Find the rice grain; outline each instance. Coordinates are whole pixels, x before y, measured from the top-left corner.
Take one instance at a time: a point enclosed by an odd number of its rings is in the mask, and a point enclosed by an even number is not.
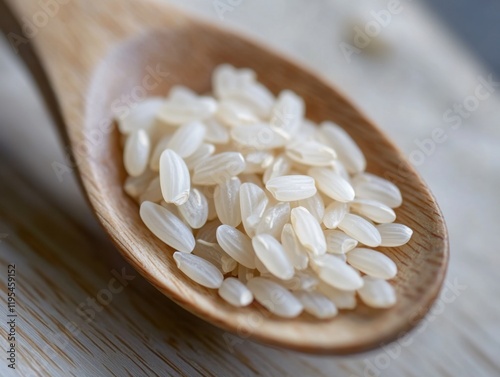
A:
[[[190,177],[188,169],[185,163],[177,153],[171,150],[167,149],[160,155],[160,171],[159,171],[161,191],[165,202],[179,205],[183,204],[188,200],[190,189]]]
[[[325,168],[311,168],[308,172],[309,175],[314,178],[319,189],[328,196],[335,200],[342,202],[349,202],[353,200],[355,195],[353,187],[343,178],[337,173],[331,169]]]
[[[253,294],[255,299],[263,306],[272,313],[285,318],[293,318],[299,315],[303,311],[303,306],[297,298],[288,290],[277,283],[261,277],[256,277],[249,280],[247,286]]]
[[[173,256],[178,268],[191,279],[197,283],[207,288],[216,289],[220,287],[223,281],[223,276],[219,270],[216,267],[206,260],[195,255],[176,251]]]
[[[304,307],[304,311],[320,319],[326,319],[335,317],[339,313],[334,303],[327,298],[326,296],[319,292],[296,291],[294,294],[297,297]]]
[[[252,239],[252,244],[256,255],[264,265],[272,274],[280,279],[285,280],[291,279],[294,274],[294,268],[292,263],[285,252],[281,244],[272,236],[268,234],[259,234]]]
[[[376,278],[385,279],[391,279],[395,277],[397,272],[397,266],[391,259],[382,253],[377,251],[365,248],[356,248],[347,253],[347,261],[351,266],[368,275]]]
[[[253,294],[242,282],[235,278],[229,277],[224,280],[221,285],[218,292],[221,297],[227,302],[232,305],[236,307],[243,307],[249,305],[253,300]]]
[[[198,229],[202,227],[206,222],[208,217],[208,203],[206,198],[200,190],[196,189],[191,189],[188,199],[184,204],[177,206],[180,213],[190,226],[194,229]]]
[[[381,243],[381,236],[379,232],[376,227],[362,217],[348,213],[344,217],[340,223],[339,222],[338,228],[345,232],[345,233],[358,241],[363,244],[372,247],[378,247]]]
[[[326,253],[326,241],[323,232],[319,223],[304,207],[297,207],[291,210],[291,221],[294,231],[302,245],[314,255],[318,256]]]
[[[317,193],[314,179],[308,176],[302,175],[288,175],[270,179],[266,184],[266,188],[273,196],[275,198],[280,201],[296,201],[309,198]]]
[[[387,281],[380,279],[375,278],[368,276],[363,277],[364,283],[363,287],[357,291],[362,301],[367,305],[376,308],[388,308],[394,305],[396,301],[396,294],[394,288]]]
[[[334,149],[337,153],[338,157],[345,166],[349,173],[354,174],[364,171],[366,167],[366,160],[361,150],[345,130],[332,122],[325,121],[320,126],[320,137],[322,141]]]
[[[236,177],[234,177],[216,186],[214,194],[214,203],[218,218],[224,224],[236,227],[241,223],[241,219],[240,196],[239,192],[241,185],[241,181]]]
[[[251,269],[255,268],[255,259],[254,261],[255,254],[252,245],[251,239],[246,235],[237,229],[228,225],[222,225],[217,228],[216,236],[217,241],[223,250],[240,264]]]
[[[192,180],[194,184],[203,185],[215,185],[230,179],[232,177],[236,176],[245,169],[245,162],[241,153],[235,152],[224,152],[210,157],[195,166]]]
[[[131,176],[136,177],[141,175],[145,171],[148,164],[151,145],[149,137],[147,133],[144,129],[139,129],[132,132],[127,138],[124,150],[124,165],[127,172]]]
[[[195,246],[195,240],[191,230],[178,218],[164,207],[154,203],[145,201],[140,205],[140,217],[145,224],[154,235],[171,247],[177,250],[188,253],[192,252]]]
[[[316,271],[320,279],[326,283],[338,289],[345,290],[356,290],[363,286],[363,280],[357,271],[340,259],[331,254],[326,254],[324,255],[318,256],[311,259],[311,268]]]
[[[178,154],[181,158],[186,158],[192,155],[201,145],[204,139],[206,131],[204,124],[197,121],[193,121],[183,125],[177,129],[170,139],[168,143],[167,148],[172,150]]]
[[[413,231],[408,227],[402,224],[394,223],[389,224],[381,224],[377,226],[377,230],[378,230],[381,236],[381,246],[388,247],[396,247],[401,246],[407,243],[410,239],[413,233]]]

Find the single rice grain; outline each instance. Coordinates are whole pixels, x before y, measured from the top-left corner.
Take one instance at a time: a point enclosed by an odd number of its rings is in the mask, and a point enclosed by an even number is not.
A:
[[[202,258],[195,255],[176,251],[178,252],[174,252],[173,257],[179,269],[192,280],[201,285],[208,288],[215,289],[219,288],[223,281],[223,276],[217,268],[209,262]]]
[[[297,298],[288,290],[277,283],[261,277],[256,277],[247,281],[247,286],[253,294],[255,299],[262,305],[272,313],[285,318],[293,318],[298,316],[303,310],[303,306]]]
[[[347,253],[347,261],[351,266],[368,275],[376,278],[385,279],[391,279],[395,277],[397,273],[397,266],[392,260],[381,252],[365,248],[356,248]]]
[[[360,216],[348,213],[344,217],[340,223],[339,222],[338,228],[345,232],[345,233],[358,241],[366,246],[375,247],[379,246],[381,243],[381,236],[379,232],[376,227],[366,220]]]
[[[266,189],[272,194],[274,198],[280,201],[296,201],[309,198],[317,193],[314,179],[305,175],[287,175],[285,176],[276,177],[267,181],[266,185]]]
[[[188,200],[191,182],[188,169],[185,163],[177,153],[171,150],[167,149],[160,155],[160,171],[159,171],[161,191],[164,199],[167,203],[173,203],[177,205],[183,204]]]
[[[299,300],[302,304],[306,312],[320,319],[326,319],[335,317],[339,313],[334,303],[327,298],[326,296],[319,292],[296,291],[294,294]]]
[[[195,246],[195,240],[191,230],[177,217],[165,208],[157,204],[148,201],[141,203],[140,212],[140,216],[142,220],[151,232],[162,241],[171,247],[177,250],[188,253],[192,252]]]
[[[410,239],[413,233],[413,231],[408,227],[402,224],[394,223],[389,224],[381,224],[377,226],[377,230],[378,230],[381,236],[381,246],[388,247],[396,247],[401,246],[407,243]]]
[[[369,276],[363,277],[364,283],[362,288],[357,291],[362,301],[367,305],[376,308],[388,308],[392,306],[396,303],[396,294],[393,286],[386,281],[381,279],[374,278]]]
[[[232,305],[236,307],[243,307],[249,305],[253,300],[253,294],[242,282],[235,278],[229,277],[224,280],[221,285],[218,292],[221,297],[227,302]]]
[[[292,263],[285,252],[282,245],[272,236],[268,234],[259,234],[252,239],[252,244],[256,255],[265,266],[272,274],[280,279],[285,280],[291,279],[294,274],[294,268]]]
[[[228,225],[222,225],[218,227],[216,234],[218,243],[225,252],[239,263],[251,269],[255,268],[255,262],[254,258],[255,254],[252,245],[252,241],[248,236],[237,229]]]
[[[303,246],[313,254],[318,256],[326,253],[326,241],[323,232],[319,223],[304,207],[297,207],[291,210],[291,222],[295,233]]]

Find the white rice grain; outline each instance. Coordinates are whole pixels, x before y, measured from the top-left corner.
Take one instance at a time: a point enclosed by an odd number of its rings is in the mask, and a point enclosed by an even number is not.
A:
[[[274,159],[274,154],[268,151],[253,151],[244,155],[246,166],[244,173],[249,174],[253,173],[257,173],[261,174],[264,173],[265,169],[271,165]]]
[[[259,234],[252,238],[252,244],[256,255],[265,266],[272,274],[280,279],[285,280],[291,279],[294,274],[294,268],[292,263],[282,246],[274,237],[268,234]]]
[[[128,174],[135,177],[140,176],[146,169],[148,164],[151,146],[150,140],[147,132],[143,129],[137,129],[130,134],[127,138],[124,149],[124,165]]]
[[[256,277],[249,280],[247,286],[253,294],[255,299],[263,306],[272,313],[285,318],[293,318],[298,316],[303,310],[303,306],[297,298],[288,290],[277,283],[261,277]]]
[[[326,228],[333,229],[337,228],[340,223],[348,212],[349,209],[348,204],[336,201],[333,201],[326,207],[322,221]]]
[[[397,266],[392,260],[381,252],[365,248],[356,248],[347,253],[347,261],[351,266],[368,275],[376,278],[385,279],[391,279],[395,277],[397,272]]]
[[[267,183],[270,179],[288,174],[291,168],[291,164],[288,158],[284,155],[280,155],[275,158],[273,162],[265,171],[263,177],[263,183]]]
[[[294,294],[297,297],[304,307],[304,310],[308,313],[320,319],[326,319],[335,317],[339,313],[334,303],[327,298],[326,296],[319,292],[296,291]]]
[[[358,245],[358,241],[352,238],[347,235],[342,231],[338,230],[326,230],[324,233],[326,238],[327,252],[338,254],[344,254],[352,250]]]
[[[211,144],[203,143],[193,154],[186,158],[184,160],[189,170],[192,171],[196,165],[207,160],[211,156],[215,153],[215,146]]]
[[[298,271],[291,279],[287,280],[283,280],[278,278],[269,272],[261,273],[261,276],[276,282],[288,289],[292,291],[304,290],[305,291],[313,291],[320,282],[313,271],[307,270],[305,271]]]
[[[248,69],[237,69],[228,65],[224,65],[216,68],[213,75],[213,85],[215,95],[220,99],[230,99],[241,103],[246,106],[250,107],[259,117],[264,118],[269,117],[274,101],[274,97],[270,91],[263,85],[255,81],[255,72]]]
[[[173,203],[177,205],[183,204],[188,200],[190,189],[190,177],[188,169],[182,158],[174,151],[167,149],[160,155],[160,171],[159,171],[161,191],[164,199],[167,203]]]
[[[276,177],[267,181],[266,185],[266,189],[272,194],[274,198],[280,201],[296,201],[309,198],[317,193],[314,179],[305,175],[287,175],[285,176]]]
[[[255,259],[254,261],[255,254],[252,245],[251,239],[245,234],[235,228],[228,225],[222,225],[218,227],[216,234],[217,241],[223,250],[240,264],[251,269],[255,268]]]
[[[376,308],[388,308],[392,306],[396,303],[396,294],[393,286],[386,281],[381,279],[374,278],[369,276],[363,277],[364,283],[362,288],[357,291],[362,301],[367,305]]]
[[[295,136],[303,122],[305,107],[303,99],[290,90],[284,90],[279,95],[273,107],[270,122],[271,128],[286,139],[289,140]]]
[[[140,129],[149,130],[154,124],[158,111],[163,105],[165,99],[158,97],[149,97],[129,109],[128,114],[124,117],[118,117],[118,128],[122,134],[129,134]]]
[[[236,101],[228,99],[230,100],[224,100],[220,102],[218,110],[215,116],[216,116],[217,120],[229,127],[235,127],[248,125],[258,123],[260,120],[258,116],[246,106]]]
[[[140,216],[142,220],[151,232],[162,241],[171,247],[177,250],[188,253],[192,252],[195,246],[195,240],[191,230],[178,218],[165,208],[157,204],[145,201],[140,205]]]
[[[287,143],[286,139],[275,131],[267,123],[256,123],[249,125],[235,127],[230,130],[230,134],[233,140],[242,146],[247,147],[254,148],[258,150],[267,150],[282,147]]]
[[[191,189],[188,200],[184,204],[177,206],[180,213],[190,226],[194,229],[198,229],[202,227],[206,222],[208,217],[208,203],[206,198],[200,190],[196,189]]]
[[[295,233],[303,246],[313,254],[318,256],[326,253],[326,241],[323,232],[319,223],[304,207],[297,207],[291,210],[291,222]]]
[[[222,258],[225,254],[218,244],[206,242],[202,240],[197,240],[194,249],[192,253],[210,262],[222,272],[220,273],[224,273],[222,266]]]
[[[290,221],[290,203],[279,203],[276,205],[268,208],[264,213],[259,223],[256,228],[256,234],[260,234],[264,233],[269,234],[278,239],[282,232],[283,227]]]
[[[345,232],[345,233],[358,241],[363,244],[372,247],[378,247],[381,243],[381,236],[379,232],[376,227],[362,217],[348,213],[344,217],[340,223],[339,222],[338,228]]]
[[[357,198],[374,200],[382,203],[392,208],[396,208],[400,206],[402,202],[402,196],[398,187],[391,182],[387,180],[369,173],[362,173],[354,177],[353,184]]]
[[[319,193],[316,194],[308,198],[299,200],[296,204],[305,208],[321,223],[323,220],[325,209],[324,201]]]
[[[355,212],[377,223],[392,223],[396,218],[396,214],[391,208],[384,204],[380,202],[374,200],[362,199],[354,199],[350,204],[350,208]]]
[[[262,261],[256,255],[255,257],[255,261],[256,269],[260,274],[260,276],[266,277],[273,276],[274,278],[274,275],[272,275]]]
[[[281,242],[286,253],[294,266],[298,270],[303,270],[307,268],[308,262],[308,255],[307,250],[300,242],[291,224],[286,224],[283,228],[281,236]]]
[[[339,158],[351,174],[358,173],[364,171],[366,167],[366,160],[361,150],[345,130],[332,122],[322,122],[320,126],[320,137],[322,141],[334,149],[337,153]]]
[[[339,310],[346,309],[355,309],[357,304],[355,295],[356,291],[354,290],[342,290],[335,288],[328,284],[323,282],[320,282],[317,287],[317,291],[323,293],[326,297],[334,303]]]
[[[413,233],[413,231],[408,227],[402,224],[394,223],[389,224],[381,224],[376,227],[380,233],[381,237],[381,246],[388,247],[396,247],[401,246],[407,243],[410,239]]]
[[[235,152],[224,152],[210,157],[195,166],[192,180],[194,184],[205,185],[215,185],[230,179],[232,177],[236,176],[245,169],[245,162],[241,153]]]
[[[157,113],[157,117],[160,121],[170,125],[178,126],[187,123],[195,121],[201,121],[210,117],[216,112],[218,104],[212,97],[196,97],[194,98],[170,98],[164,102],[162,106]]]
[[[304,165],[313,166],[330,166],[337,156],[334,150],[325,145],[314,140],[308,141],[298,141],[286,146],[286,155],[292,160]]]
[[[268,204],[268,199],[264,191],[256,185],[252,183],[243,183],[240,188],[240,203],[242,222],[246,233],[251,237],[255,234],[255,230]]]
[[[172,136],[169,142],[167,147],[172,150],[176,152],[181,158],[186,158],[192,155],[201,145],[204,139],[206,131],[204,124],[200,122],[196,121],[192,121],[181,126],[177,130]]]
[[[219,288],[223,281],[223,276],[219,270],[212,264],[204,259],[192,254],[185,253],[176,251],[178,252],[174,252],[173,257],[179,269],[191,279],[197,283],[208,288],[215,289]]]
[[[318,256],[311,259],[311,268],[316,271],[320,279],[326,283],[338,289],[345,290],[355,290],[360,288],[363,284],[363,280],[357,271],[342,260],[331,254],[327,254]]]
[[[237,177],[234,177],[216,186],[214,194],[214,203],[218,218],[222,223],[236,228],[241,222],[240,194],[239,193],[241,182]]]
[[[253,300],[253,295],[251,291],[241,282],[235,278],[229,277],[224,280],[221,285],[218,292],[221,297],[227,302],[232,305],[236,307],[243,307],[249,305]]]
[[[331,169],[327,168],[311,168],[308,172],[309,175],[314,178],[319,189],[328,196],[335,200],[342,202],[349,202],[353,200],[355,195],[353,187],[343,178],[337,173]]]

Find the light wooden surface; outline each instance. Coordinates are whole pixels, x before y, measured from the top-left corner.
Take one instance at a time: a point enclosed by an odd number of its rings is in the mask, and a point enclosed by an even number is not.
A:
[[[119,249],[135,269],[163,293],[194,314],[224,329],[271,344],[311,353],[345,354],[373,349],[402,335],[417,324],[436,298],[444,278],[448,260],[448,245],[447,234],[441,213],[431,193],[404,157],[357,109],[322,79],[305,71],[295,64],[236,35],[178,14],[171,8],[152,2],[143,2],[108,0],[90,5],[84,1],[74,0],[60,8],[59,12],[29,45],[20,47],[21,56],[33,48],[47,74],[49,83],[36,71],[44,96],[49,97],[49,104],[57,103],[56,120],[60,118],[70,143],[85,192],[98,218]],[[186,278],[176,266],[172,256],[173,251],[151,234],[139,218],[138,205],[121,190],[125,177],[118,131],[112,127],[113,103],[140,87],[149,95],[165,95],[172,85],[183,84],[202,94],[210,89],[210,79],[213,69],[222,62],[254,69],[261,81],[277,95],[283,88],[291,89],[305,99],[308,117],[314,121],[333,120],[346,129],[355,139],[364,152],[368,162],[367,170],[395,182],[401,190],[404,200],[403,205],[396,210],[398,220],[414,230],[412,241],[400,248],[379,248],[398,264],[398,274],[394,282],[398,297],[397,304],[387,310],[375,310],[362,305],[351,311],[344,311],[333,320],[319,321],[306,315],[290,320],[284,320],[271,315],[257,303],[236,310],[221,299],[214,290],[206,289]],[[38,1],[7,2],[19,20],[37,12]],[[152,90],[145,91],[145,77],[156,84]],[[120,21],[119,26],[108,21],[112,12]],[[52,101],[47,85],[53,89],[55,97]],[[31,55],[28,62],[34,63]]]
[[[2,161],[31,175],[36,180],[35,193],[22,194],[25,183],[13,182],[14,190],[7,190],[2,176],[0,243],[3,290],[5,263],[16,262],[23,281],[20,285],[23,295],[33,292],[31,305],[23,309],[20,340],[20,370],[14,374],[0,362],[0,375],[39,376],[99,376],[126,375],[125,369],[135,376],[156,375],[149,369],[141,373],[138,364],[154,366],[157,375],[224,375],[362,376],[375,370],[377,376],[497,376],[499,370],[498,351],[500,347],[499,304],[499,281],[498,188],[500,184],[498,150],[500,101],[496,92],[440,146],[418,168],[429,183],[444,211],[451,234],[451,264],[442,298],[423,323],[402,344],[354,357],[315,357],[271,349],[248,341],[234,345],[235,353],[226,348],[222,332],[204,324],[176,306],[162,301],[143,301],[145,294],[155,298],[153,290],[144,290],[136,280],[107,306],[82,333],[72,337],[62,331],[68,320],[79,321],[81,317],[76,311],[76,306],[106,287],[112,277],[108,262],[102,262],[103,236],[87,213],[69,172],[59,182],[51,168],[52,161],[65,162],[64,151],[60,149],[40,102],[26,76],[10,52],[10,47],[3,43],[0,61],[2,85],[0,89]],[[380,38],[390,47],[382,62],[364,53],[348,64],[331,41],[317,35],[340,36],[347,15],[356,13],[346,4],[333,2],[314,8],[292,1],[288,7],[261,2],[245,2],[224,18],[227,25],[245,29],[276,47],[296,56],[337,83],[392,135],[409,155],[415,148],[414,139],[427,137],[434,128],[442,125],[442,114],[454,102],[460,102],[475,89],[478,75],[489,75],[413,3],[405,6],[405,11]],[[182,5],[218,20],[209,1],[181,1]],[[39,189],[43,188],[63,210],[63,214],[36,201],[46,202]],[[383,2],[360,2],[366,11],[384,8]],[[51,286],[55,281],[67,293],[53,294]],[[273,27],[271,20],[295,26],[287,29]],[[55,222],[62,231],[39,232]],[[46,347],[51,339],[56,353]],[[81,233],[82,222],[91,230]],[[21,213],[18,204],[30,207]],[[26,237],[28,227],[35,236]]]

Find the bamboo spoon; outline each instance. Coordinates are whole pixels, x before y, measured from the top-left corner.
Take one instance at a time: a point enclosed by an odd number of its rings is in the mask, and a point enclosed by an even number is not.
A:
[[[270,344],[312,353],[345,354],[369,350],[396,339],[414,327],[430,308],[442,285],[448,261],[448,241],[444,221],[434,198],[422,180],[386,136],[325,80],[307,71],[295,63],[237,35],[182,14],[156,1],[110,0],[88,2],[84,0],[54,1],[58,5],[49,12],[40,7],[38,0],[3,0],[0,4],[2,28],[13,47],[17,48],[37,81],[65,141],[71,147],[81,183],[98,218],[125,258],[160,291],[186,309],[210,323],[234,333]],[[307,117],[316,121],[331,119],[345,127],[366,154],[369,171],[394,181],[402,191],[404,203],[397,211],[398,220],[414,229],[413,239],[405,247],[382,249],[398,264],[399,272],[394,282],[398,298],[397,304],[389,310],[375,310],[360,304],[355,311],[343,311],[333,320],[321,321],[305,315],[289,320],[274,317],[256,303],[242,310],[231,307],[218,297],[216,291],[206,289],[187,279],[176,267],[170,249],[148,231],[139,218],[138,205],[121,190],[125,175],[118,132],[112,125],[112,110],[123,111],[145,96],[165,95],[170,87],[177,84],[185,85],[201,93],[209,90],[212,70],[221,62],[254,69],[263,83],[276,93],[285,88],[293,90],[306,99]],[[29,35],[22,38],[22,25]]]

